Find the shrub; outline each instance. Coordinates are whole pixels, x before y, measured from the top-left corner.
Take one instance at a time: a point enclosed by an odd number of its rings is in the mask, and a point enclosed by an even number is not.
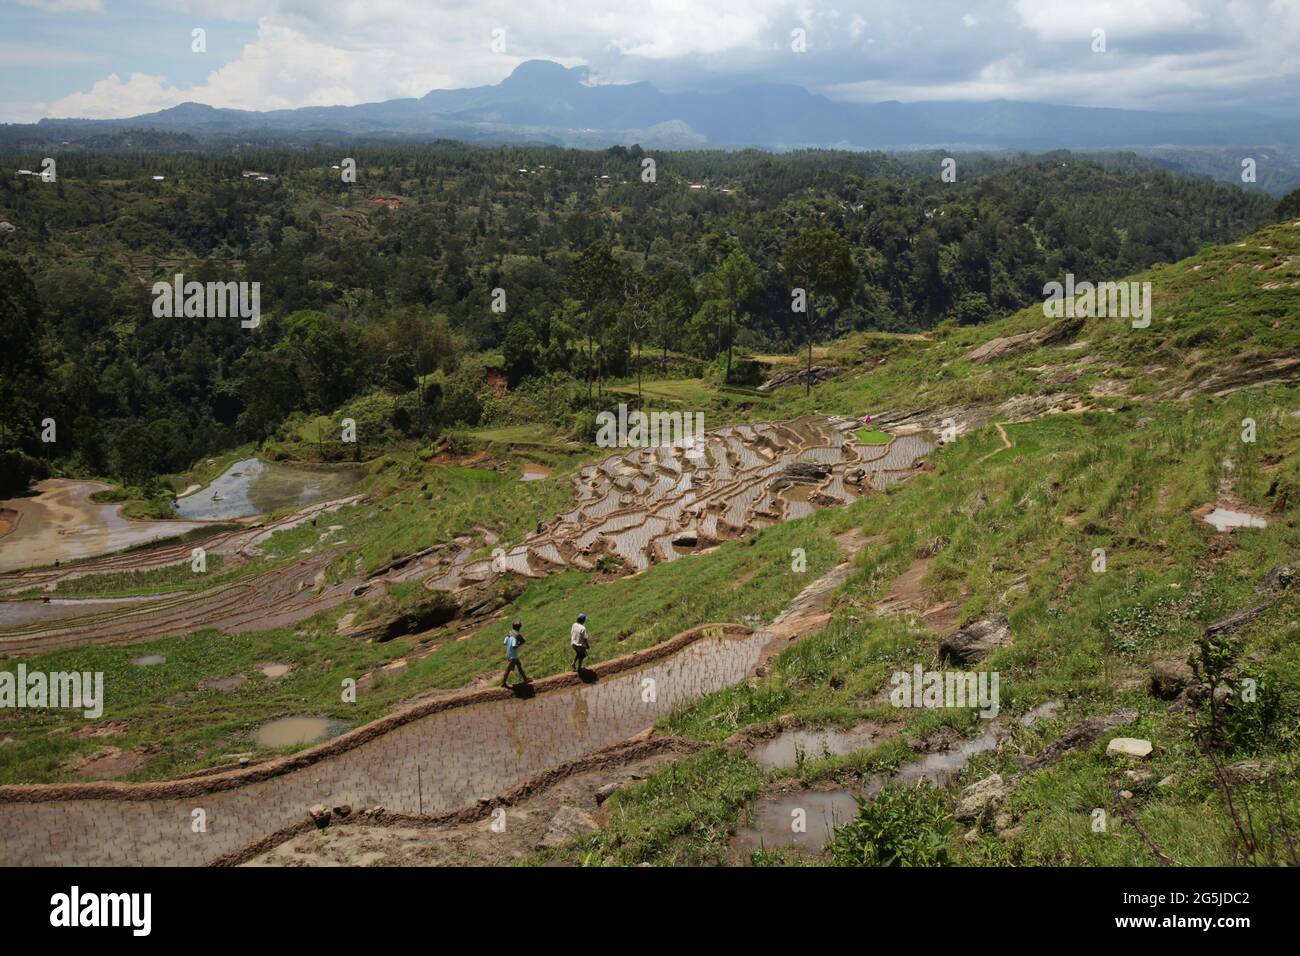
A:
[[[831,851],[832,862],[839,866],[939,866],[948,863],[947,839],[954,820],[942,792],[923,781],[910,788],[900,784],[888,784],[873,801],[860,799],[856,818],[837,832]]]

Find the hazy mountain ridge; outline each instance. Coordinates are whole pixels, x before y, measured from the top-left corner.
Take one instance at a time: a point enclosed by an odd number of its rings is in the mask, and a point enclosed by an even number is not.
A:
[[[681,143],[682,123],[705,146],[779,148],[840,145],[851,148],[890,148],[955,143],[1006,149],[1109,148],[1144,146],[1234,146],[1246,143],[1300,146],[1300,122],[1238,112],[1169,113],[1004,101],[840,103],[793,85],[753,85],[722,93],[664,93],[649,82],[612,85],[590,85],[586,67],[567,68],[546,60],[526,61],[499,84],[464,89],[434,90],[424,96],[348,106],[310,107],[259,112],[186,103],[150,114],[115,120],[43,119],[38,126],[162,128],[197,134],[326,131],[347,135],[435,135],[474,139],[489,135],[500,141],[547,141],[576,146],[627,144],[630,132],[645,133],[643,145],[664,145],[655,140],[655,129],[671,122],[673,143]]]

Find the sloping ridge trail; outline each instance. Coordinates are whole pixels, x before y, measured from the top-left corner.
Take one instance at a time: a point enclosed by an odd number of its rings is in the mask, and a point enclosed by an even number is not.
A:
[[[264,850],[300,829],[312,805],[374,807],[410,814],[472,809],[531,779],[642,733],[675,709],[747,678],[766,657],[800,636],[790,626],[758,631],[736,624],[709,624],[690,629],[660,644],[593,667],[581,676],[569,673],[544,678],[522,688],[473,690],[416,704],[303,752],[255,766],[150,783],[93,783],[0,786],[0,865],[195,865],[236,860]],[[821,624],[834,591],[854,567],[849,559],[809,585],[776,621],[808,620],[809,632]]]

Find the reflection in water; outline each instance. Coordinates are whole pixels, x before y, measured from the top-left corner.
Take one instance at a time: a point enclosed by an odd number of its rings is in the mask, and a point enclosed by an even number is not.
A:
[[[293,716],[278,719],[263,725],[254,733],[254,741],[259,747],[276,748],[317,742],[337,735],[347,726],[345,722],[321,717]]]
[[[0,510],[9,515],[5,520],[12,530],[0,539],[0,572],[70,561],[100,555],[159,538],[177,535],[201,526],[190,522],[170,520],[134,520],[121,516],[121,504],[93,502],[90,496],[96,492],[110,490],[113,486],[100,482],[49,478],[35,486],[35,494],[0,501]]]
[[[255,458],[236,462],[207,487],[177,501],[177,512],[184,518],[214,520],[237,518],[269,513],[285,508],[301,506],[346,495],[362,476],[362,469],[358,467],[344,467],[319,470],[300,468],[274,462],[264,462]]]
[[[1267,527],[1267,523],[1264,518],[1237,511],[1216,507],[1202,519],[1212,525],[1220,532],[1226,531],[1238,527],[1253,527],[1260,528]]]
[[[865,729],[859,730],[840,731],[835,729],[786,731],[762,743],[751,753],[751,757],[765,770],[794,767],[799,763],[800,754],[806,760],[817,760],[829,755],[847,755],[870,745],[873,739],[872,731]]]

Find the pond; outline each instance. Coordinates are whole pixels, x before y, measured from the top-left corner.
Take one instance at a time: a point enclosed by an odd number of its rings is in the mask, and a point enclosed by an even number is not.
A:
[[[182,517],[195,520],[225,520],[269,513],[285,508],[305,506],[317,502],[346,496],[362,477],[364,469],[358,466],[344,466],[327,469],[310,469],[252,458],[236,462],[208,486],[177,500],[177,513]]]
[[[0,572],[92,557],[160,538],[178,535],[202,525],[183,521],[165,520],[132,520],[121,515],[121,504],[93,502],[90,496],[96,492],[108,490],[113,486],[100,482],[50,478],[35,485],[34,493],[0,502],[8,532],[0,537]]]

